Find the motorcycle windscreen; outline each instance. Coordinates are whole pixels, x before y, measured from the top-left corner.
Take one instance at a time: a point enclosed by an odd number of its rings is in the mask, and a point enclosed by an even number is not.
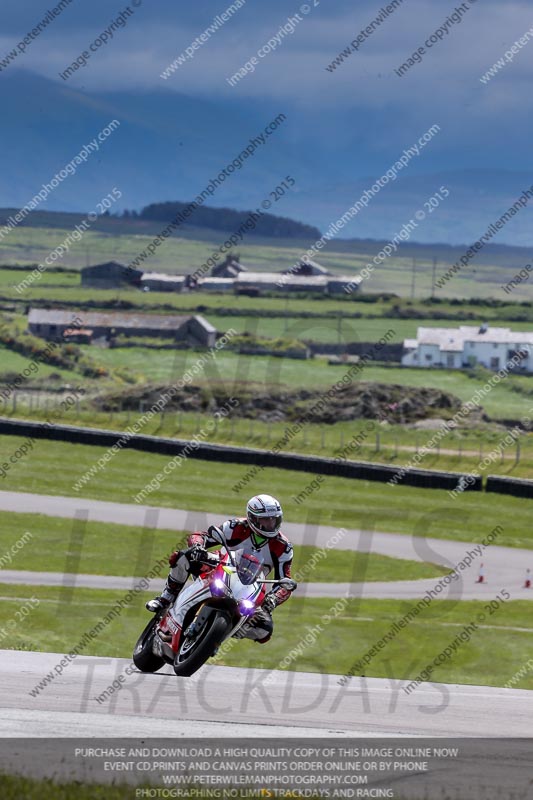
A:
[[[260,574],[263,569],[263,561],[253,555],[240,551],[236,551],[235,558],[237,574],[240,581],[243,585],[248,586],[252,584],[259,579]]]

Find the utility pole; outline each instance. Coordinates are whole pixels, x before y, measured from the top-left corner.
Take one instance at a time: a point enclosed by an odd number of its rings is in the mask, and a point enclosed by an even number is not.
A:
[[[412,272],[411,293],[411,300],[414,300],[415,295],[416,273],[416,258],[413,257],[412,262]]]

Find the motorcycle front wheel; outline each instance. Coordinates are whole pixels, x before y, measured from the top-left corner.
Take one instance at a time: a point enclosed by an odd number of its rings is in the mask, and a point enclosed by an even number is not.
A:
[[[192,640],[188,640],[186,635],[180,644],[180,648],[174,659],[174,670],[177,676],[188,677],[198,670],[213,653],[224,638],[231,626],[231,620],[226,614],[214,613],[208,617],[198,635]]]
[[[164,659],[154,654],[153,649],[153,642],[157,625],[160,619],[156,616],[150,621],[141,634],[135,646],[132,658],[135,665],[141,672],[153,673],[160,669],[165,663]]]

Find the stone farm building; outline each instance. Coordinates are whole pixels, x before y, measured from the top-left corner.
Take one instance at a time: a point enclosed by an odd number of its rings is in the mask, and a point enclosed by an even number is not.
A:
[[[533,372],[533,333],[522,331],[513,331],[508,328],[490,327],[486,325],[479,326],[461,326],[457,328],[432,328],[418,327],[416,339],[404,339],[402,362],[403,366],[459,368],[470,368],[478,364],[494,371],[502,369],[514,358],[516,362],[513,372]]]
[[[224,261],[213,267],[209,276],[202,276],[191,285],[191,275],[167,274],[134,270],[113,261],[103,264],[85,267],[81,271],[81,282],[84,287],[99,289],[118,289],[123,286],[132,285],[145,291],[172,292],[179,292],[197,289],[202,291],[223,292],[256,296],[266,292],[337,294],[342,294],[347,290],[351,292],[360,290],[361,278],[332,274],[324,267],[308,258],[302,258],[290,269],[278,272],[253,272],[239,262],[239,258],[229,254]]]
[[[142,274],[140,281],[140,288],[145,289],[162,292],[169,291],[181,292],[185,285],[185,276],[181,275],[173,275],[162,273],[149,272]]]
[[[81,285],[88,288],[109,289],[118,288],[124,285],[132,285],[139,286],[143,273],[142,271],[129,268],[117,262],[111,261],[102,264],[84,267],[81,271]]]
[[[30,333],[50,341],[76,340],[81,328],[86,339],[90,341],[101,339],[109,340],[114,337],[121,335],[128,337],[152,337],[173,339],[177,342],[184,342],[192,346],[213,347],[216,341],[217,330],[201,315],[178,316],[112,312],[74,311],[30,308],[28,319],[28,328]]]
[[[358,291],[362,279],[358,277],[325,275],[321,274],[304,275],[300,274],[267,272],[241,272],[234,281],[234,291],[238,294],[256,296],[266,292],[280,292],[294,293],[301,292],[305,293],[338,294],[344,293],[346,287],[351,287],[352,291]],[[199,287],[203,287],[202,280]]]

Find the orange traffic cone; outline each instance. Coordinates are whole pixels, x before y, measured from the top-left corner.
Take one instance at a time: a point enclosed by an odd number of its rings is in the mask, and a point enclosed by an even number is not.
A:
[[[481,563],[479,569],[477,583],[483,583],[484,581],[484,567],[483,563]]]
[[[531,588],[531,582],[530,569],[527,569],[526,572],[526,576],[524,586],[523,588]]]

